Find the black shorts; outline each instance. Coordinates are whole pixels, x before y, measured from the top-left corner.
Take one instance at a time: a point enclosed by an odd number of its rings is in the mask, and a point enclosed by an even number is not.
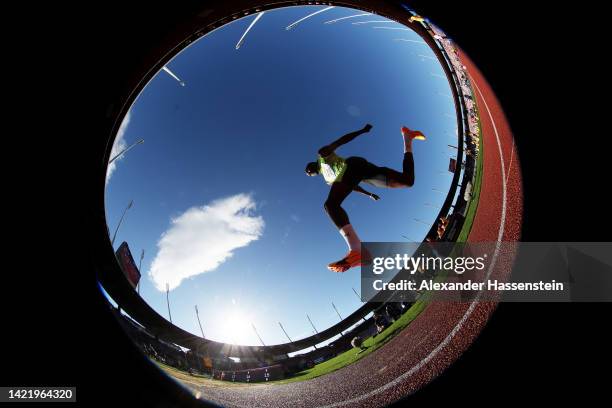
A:
[[[382,187],[386,186],[386,172],[384,167],[380,167],[373,164],[361,157],[355,157],[353,156],[346,159],[347,167],[341,181],[353,188],[357,186],[361,181],[375,186]]]

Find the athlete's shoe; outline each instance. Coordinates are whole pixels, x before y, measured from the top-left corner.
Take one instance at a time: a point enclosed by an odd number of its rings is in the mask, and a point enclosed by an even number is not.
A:
[[[408,137],[411,140],[415,140],[413,139],[420,140],[426,140],[426,139],[425,135],[421,132],[416,130],[411,130],[405,126],[404,125],[401,129],[402,134],[404,137]]]
[[[353,267],[370,264],[372,262],[372,258],[369,252],[365,251],[351,250],[343,259],[329,264],[327,268],[334,272],[344,272]]]

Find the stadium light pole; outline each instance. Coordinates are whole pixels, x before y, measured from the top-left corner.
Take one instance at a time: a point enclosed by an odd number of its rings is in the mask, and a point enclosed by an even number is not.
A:
[[[284,333],[291,343],[293,343],[292,339],[289,336],[281,323],[282,322],[278,322],[279,324],[279,325]]]
[[[120,226],[121,226],[122,222],[127,211],[131,208],[133,204],[133,200],[131,200],[127,207],[124,210],[117,226],[114,232],[111,242],[111,246],[113,246],[116,238],[116,236]]]
[[[313,328],[316,334],[318,334],[318,330],[317,330],[308,314],[306,315],[308,320]]]
[[[110,159],[108,163],[109,165],[115,160],[119,157],[124,154],[135,146],[139,144],[140,144],[144,143],[144,139],[139,139],[139,140],[135,142],[126,148],[124,149],[112,158]]]
[[[414,221],[418,222],[427,226],[431,226],[431,225],[419,219],[415,218],[414,217]]]
[[[263,16],[264,12],[262,10],[251,23],[241,37],[235,47],[237,51],[242,45],[246,36],[259,19]]]
[[[319,10],[304,17],[292,23],[285,28],[286,30],[290,30],[300,23],[301,22],[307,19],[316,15],[334,8],[334,6],[329,6],[329,7]]]
[[[365,21],[357,22],[352,23],[352,25],[357,25],[375,23],[396,23],[395,21],[391,20],[373,20],[369,21]]]
[[[143,261],[145,251],[146,250],[142,249],[140,258],[139,263],[139,269],[138,267],[139,272],[141,271],[142,259]],[[140,280],[137,286],[137,290],[139,295],[140,295]]]
[[[264,347],[265,347],[265,343],[264,343],[255,326],[252,322],[251,324],[253,329],[256,335]]]
[[[318,331],[314,325],[308,314],[306,314],[307,318],[314,330],[315,334],[318,334]],[[316,345],[313,345],[313,346],[315,350],[317,349]]]
[[[162,69],[169,75],[178,82],[180,86],[184,87],[185,86],[185,82],[183,81],[166,66],[163,66]]]
[[[427,45],[427,43],[423,41],[418,40],[406,39],[401,38],[397,38],[393,40],[395,41],[399,41],[413,43],[419,44],[423,44]],[[440,76],[437,77],[441,78],[446,79],[446,77]],[[435,74],[431,73],[433,76],[437,76]]]
[[[376,26],[371,28],[378,29],[382,29],[395,30],[408,31],[412,31],[412,30],[408,28],[394,27],[380,27]]]
[[[205,338],[205,337],[200,320],[199,315],[198,309],[197,305],[195,305],[195,309],[196,315],[198,322],[202,335],[203,338]]]
[[[361,297],[356,290],[352,287],[353,292],[355,293],[358,298],[360,302],[363,302],[361,298]],[[364,317],[362,317],[362,320],[364,320],[364,322],[367,322],[367,319]]]
[[[166,283],[166,287],[167,301],[167,305],[168,309],[169,317],[170,322],[172,323],[171,312],[170,313],[169,296],[169,285],[170,284]]]
[[[344,17],[324,22],[324,24],[331,24],[347,19],[359,17],[372,15],[372,13],[361,13],[363,14],[358,14]]]
[[[343,320],[333,301],[331,302],[333,307],[337,314],[341,322]],[[345,334],[341,331],[340,334],[342,336]]]
[[[340,319],[341,322],[343,320],[341,316],[334,303],[332,301],[332,305],[337,314]]]
[[[421,54],[418,54],[417,56],[424,59],[428,59],[434,61],[436,61],[436,58],[434,57]],[[444,96],[449,98],[452,99],[452,96],[451,96],[447,94],[443,94],[439,92],[436,93],[439,95]]]

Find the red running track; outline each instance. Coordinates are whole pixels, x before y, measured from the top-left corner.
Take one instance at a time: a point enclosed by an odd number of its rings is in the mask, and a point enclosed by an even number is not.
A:
[[[235,387],[211,387],[187,385],[200,393],[200,397],[228,407],[375,407],[384,406],[416,391],[440,374],[467,349],[482,329],[497,305],[493,302],[455,303],[433,302],[412,322],[409,327],[376,352],[351,365],[332,373],[312,380],[282,385],[255,385]],[[522,218],[522,192],[520,166],[511,131],[498,101],[480,72],[464,54],[459,54],[472,80],[481,119],[484,157],[483,178],[479,203],[469,241],[515,241],[519,240]],[[509,275],[512,258],[497,252],[495,266],[488,271],[491,277],[499,278]]]

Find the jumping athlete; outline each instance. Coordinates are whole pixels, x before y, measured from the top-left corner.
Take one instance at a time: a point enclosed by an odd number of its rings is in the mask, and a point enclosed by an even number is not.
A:
[[[349,221],[348,215],[341,205],[344,200],[353,190],[365,195],[376,201],[380,199],[377,195],[369,192],[360,187],[358,183],[363,182],[373,186],[387,188],[405,188],[413,186],[415,177],[412,144],[413,139],[425,140],[425,136],[419,131],[411,130],[405,126],[401,128],[404,144],[403,172],[399,172],[390,168],[377,166],[360,157],[349,157],[345,159],[335,154],[337,148],[351,141],[361,134],[368,133],[373,126],[367,123],[363,129],[347,134],[330,144],[318,150],[318,161],[308,163],[305,170],[308,176],[322,175],[327,184],[331,186],[328,197],[324,204],[325,210],[347,243],[349,251],[343,259],[328,265],[329,270],[336,272],[344,272],[353,267],[361,265],[369,261],[367,253],[362,258],[361,247],[361,241]]]

